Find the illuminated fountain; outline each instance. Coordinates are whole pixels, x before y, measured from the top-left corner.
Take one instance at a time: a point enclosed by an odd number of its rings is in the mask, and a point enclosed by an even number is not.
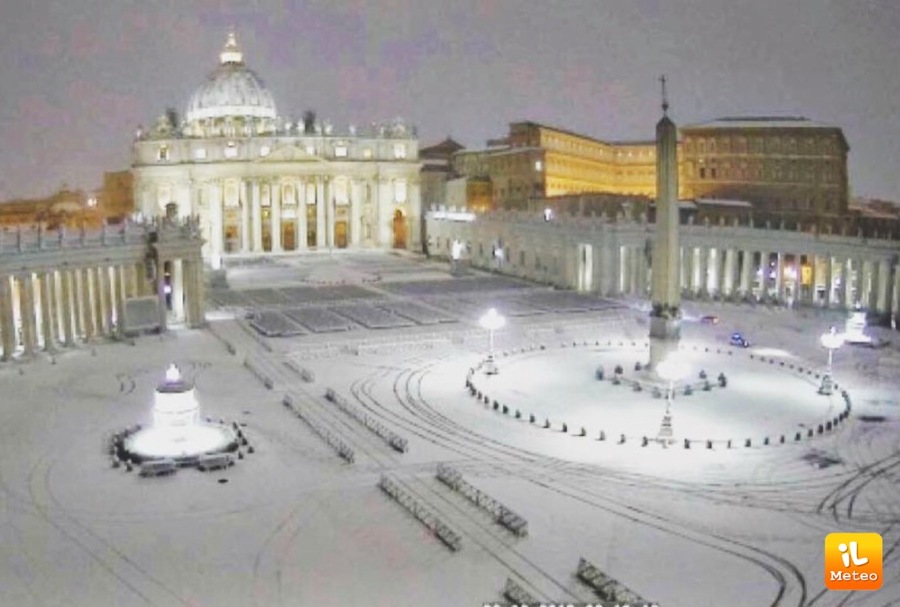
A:
[[[233,428],[225,424],[201,420],[199,407],[193,385],[183,379],[177,367],[172,363],[166,371],[164,382],[157,387],[152,413],[153,425],[130,434],[124,440],[124,452],[134,461],[140,462],[158,459],[172,459],[178,462],[187,463],[204,455],[233,451],[238,448],[239,437]]]

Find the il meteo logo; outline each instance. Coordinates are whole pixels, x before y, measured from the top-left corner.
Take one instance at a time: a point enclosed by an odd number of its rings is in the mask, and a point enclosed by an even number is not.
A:
[[[825,569],[825,587],[832,590],[878,590],[882,584],[882,537],[876,533],[832,533],[825,537],[824,553]]]

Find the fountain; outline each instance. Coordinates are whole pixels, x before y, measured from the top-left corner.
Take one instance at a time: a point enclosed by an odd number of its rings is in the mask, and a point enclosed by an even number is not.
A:
[[[239,437],[233,428],[225,424],[201,420],[199,407],[193,385],[185,380],[176,366],[172,363],[166,371],[164,382],[157,386],[152,414],[154,425],[129,434],[124,441],[123,450],[128,458],[138,463],[160,459],[171,459],[180,464],[191,464],[206,455],[234,451],[238,448]]]

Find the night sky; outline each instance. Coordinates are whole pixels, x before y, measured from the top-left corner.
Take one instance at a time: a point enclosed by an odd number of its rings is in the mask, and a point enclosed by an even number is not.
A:
[[[0,10],[0,199],[48,195],[61,186],[91,188],[100,184],[103,171],[129,167],[131,138],[138,123],[148,127],[170,105],[182,112],[190,96],[215,66],[228,29],[235,28],[248,65],[260,75],[274,96],[280,114],[295,118],[311,108],[338,128],[401,116],[418,126],[422,146],[450,136],[471,148],[483,146],[485,139],[504,135],[511,120],[534,120],[607,140],[652,138],[659,111],[659,73],[668,74],[672,117],[682,125],[728,115],[802,115],[842,127],[850,144],[850,182],[852,194],[900,201],[900,3],[896,0],[422,0],[338,1],[249,0],[242,2],[183,0],[6,0]]]

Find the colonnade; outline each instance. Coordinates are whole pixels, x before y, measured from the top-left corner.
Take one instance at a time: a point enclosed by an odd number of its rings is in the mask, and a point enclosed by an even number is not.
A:
[[[129,301],[143,299],[152,301],[161,313],[155,326],[164,331],[168,322],[183,322],[190,326],[201,326],[204,321],[203,290],[203,267],[198,236],[174,229],[160,231],[158,243],[151,243],[145,234],[136,240],[124,238],[117,242],[82,237],[76,242],[65,242],[62,238],[49,249],[36,239],[9,250],[0,247],[0,342],[4,362],[19,354],[31,356],[41,350],[51,352],[85,341],[130,332]]]
[[[726,299],[767,298],[786,303],[852,309],[859,306],[878,313],[900,314],[900,242],[895,241],[735,226],[680,226],[680,283],[684,297],[717,297]],[[653,225],[641,222],[607,222],[591,218],[575,218],[549,222],[528,213],[509,212],[482,215],[472,222],[427,218],[426,227],[430,254],[447,255],[454,239],[466,243],[473,264],[565,288],[598,292],[609,296],[626,295],[649,298],[651,286]],[[505,252],[499,260],[492,252],[498,248]]]

